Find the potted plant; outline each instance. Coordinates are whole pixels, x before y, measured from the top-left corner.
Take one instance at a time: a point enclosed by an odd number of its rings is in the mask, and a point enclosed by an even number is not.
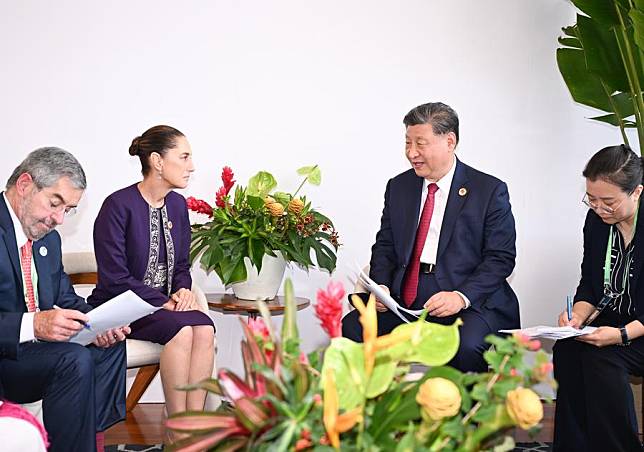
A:
[[[629,144],[626,128],[636,128],[640,146],[644,143],[644,71],[642,65],[644,61],[644,7],[641,2],[622,0],[572,0],[572,3],[584,14],[578,14],[576,24],[563,28],[564,35],[558,39],[562,47],[557,50],[557,61],[559,69],[574,101],[600,110],[605,113],[592,119],[619,127],[625,144]]]
[[[305,178],[293,194],[276,191],[277,182],[270,173],[262,171],[251,177],[246,187],[238,185],[232,193],[235,182],[232,170],[225,166],[222,172],[222,187],[217,191],[215,207],[211,207],[207,202],[191,197],[187,199],[188,208],[208,216],[208,221],[192,225],[191,261],[198,259],[207,271],[214,270],[226,286],[231,285],[239,298],[265,300],[274,298],[281,283],[286,263],[292,262],[305,269],[316,266],[332,273],[336,265],[336,253],[339,246],[338,235],[331,220],[311,206],[305,196],[298,195],[302,187],[307,183],[318,185],[322,182],[320,170],[317,165],[299,168],[298,173]]]
[[[544,413],[539,396],[530,388],[540,382],[554,383],[549,376],[552,366],[544,352],[539,351],[534,362],[529,365],[524,358],[525,350],[539,350],[540,342],[519,336],[509,337],[488,336],[495,349],[484,353],[490,369],[482,373],[464,373],[445,365],[455,354],[459,346],[458,321],[450,326],[428,323],[424,319],[397,327],[388,335],[376,337],[377,325],[375,300],[372,296],[366,306],[356,297],[354,302],[361,315],[364,343],[356,343],[340,336],[342,304],[345,294],[341,284],[331,282],[326,291],[318,291],[316,314],[332,340],[326,350],[318,350],[306,356],[300,351],[292,284],[287,280],[285,285],[286,309],[280,337],[273,328],[268,309],[259,301],[262,319],[242,323],[246,335],[241,347],[245,370],[243,378],[226,369],[219,370],[218,379],[206,380],[188,389],[205,389],[225,396],[231,403],[213,412],[200,411],[180,413],[169,418],[165,426],[187,436],[168,448],[179,451],[231,451],[242,450],[265,451],[372,451],[467,451],[492,450],[500,452],[513,450],[514,444],[510,431],[516,427],[536,432]],[[432,367],[424,374],[409,379],[409,363],[419,362]]]

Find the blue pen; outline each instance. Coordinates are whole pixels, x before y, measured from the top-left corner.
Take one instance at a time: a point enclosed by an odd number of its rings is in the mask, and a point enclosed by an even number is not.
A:
[[[74,319],[76,321],[82,325],[84,329],[89,330],[87,331],[92,331],[91,327],[89,323],[90,322],[84,322],[80,320]],[[56,305],[53,305],[53,308],[56,309],[63,309]]]
[[[567,316],[569,321],[572,320],[572,315],[573,301],[572,296],[568,295],[567,298]]]

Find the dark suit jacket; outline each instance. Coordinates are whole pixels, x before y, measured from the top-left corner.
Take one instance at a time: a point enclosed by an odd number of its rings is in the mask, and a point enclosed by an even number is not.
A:
[[[591,209],[589,209],[583,230],[584,240],[584,253],[581,268],[581,277],[574,300],[579,301],[585,301],[595,305],[600,301],[603,295],[603,270],[610,226],[602,221],[600,217]],[[631,297],[635,305],[635,317],[644,324],[644,280],[641,276],[644,256],[644,209],[639,208],[637,226],[633,242],[633,254],[634,268],[632,280],[630,281]]]
[[[515,328],[520,327],[518,301],[506,279],[512,272],[515,264],[515,227],[506,184],[496,178],[469,167],[457,159],[456,166],[440,234],[435,277],[440,289],[444,291],[458,290],[467,296],[472,305],[469,309],[479,311],[492,329]],[[400,299],[404,275],[413,250],[419,215],[423,180],[411,169],[390,180],[387,185],[381,226],[372,249],[370,265],[370,275],[377,283],[387,285],[395,299]],[[463,188],[467,191],[464,196],[458,195]]]
[[[20,266],[20,261],[13,224],[4,198],[0,195],[0,359],[16,359],[18,355],[18,350],[20,327],[23,314],[27,311],[24,299],[23,284]],[[68,277],[62,268],[60,235],[56,231],[52,231],[43,238],[33,243],[33,256],[38,276],[38,293],[40,310],[52,309],[54,304],[62,308],[74,309],[84,312],[91,310],[91,306],[87,305],[82,297],[76,295]]]

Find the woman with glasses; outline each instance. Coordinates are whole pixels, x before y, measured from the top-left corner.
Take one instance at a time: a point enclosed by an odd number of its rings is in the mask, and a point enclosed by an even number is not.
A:
[[[185,198],[172,190],[186,188],[194,168],[191,148],[185,136],[177,129],[167,126],[155,126],[134,139],[129,149],[130,155],[139,157],[142,167],[143,179],[108,196],[101,208],[94,226],[94,242],[98,271],[98,283],[88,300],[89,304],[98,305],[129,289],[151,304],[164,308],[131,324],[131,338],[150,341],[164,345],[160,360],[160,371],[168,414],[203,409],[206,395],[202,390],[186,392],[176,389],[211,377],[214,360],[214,325],[208,314],[200,311],[191,290],[192,282],[190,273],[189,250],[191,232]]]
[[[559,384],[556,402],[554,451],[639,451],[643,449],[639,438],[632,394],[629,383],[629,375],[644,375],[644,278],[642,271],[644,260],[644,220],[639,206],[644,172],[642,159],[626,145],[605,148],[596,153],[587,164],[583,174],[586,179],[586,194],[583,201],[589,208],[584,227],[584,249],[580,281],[575,295],[571,319],[566,311],[561,313],[558,320],[560,326],[580,327],[587,324],[598,328],[592,333],[572,339],[560,340],[554,345],[554,366],[555,378]]]

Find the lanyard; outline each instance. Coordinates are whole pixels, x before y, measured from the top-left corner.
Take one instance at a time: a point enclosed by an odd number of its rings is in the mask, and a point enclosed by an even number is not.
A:
[[[609,236],[606,249],[604,271],[604,290],[606,291],[609,286],[610,288],[611,260],[611,256],[613,241],[613,225],[611,225],[609,232]],[[636,230],[639,208],[639,202],[636,210],[632,234],[631,239],[629,245],[633,245],[632,244]],[[622,286],[622,294],[626,285],[626,279],[629,273],[628,267],[624,272],[624,278]],[[614,294],[617,295],[621,295],[621,294]]]

